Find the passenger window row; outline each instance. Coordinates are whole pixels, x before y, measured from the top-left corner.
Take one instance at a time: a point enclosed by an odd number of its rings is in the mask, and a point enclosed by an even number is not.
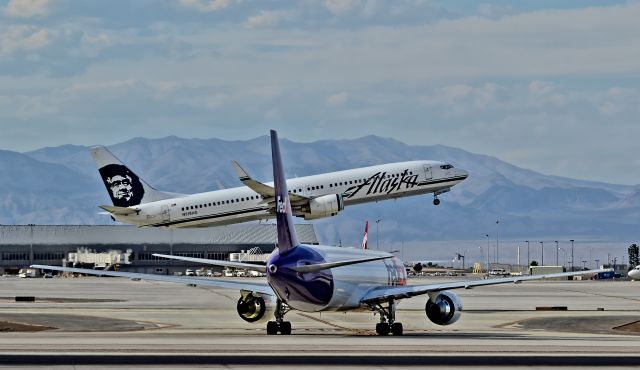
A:
[[[222,204],[238,203],[251,200],[256,200],[264,198],[259,195],[254,196],[245,197],[227,200],[225,201],[220,201],[200,204],[191,206],[183,207],[180,209],[183,211],[206,208],[210,207],[224,205]]]
[[[184,207],[181,208],[182,211],[187,211],[196,209],[200,209],[209,207],[218,206],[225,204],[237,203],[252,200],[263,199],[263,197],[259,195],[254,196],[239,198],[223,201],[202,204]],[[350,185],[363,183],[367,181],[367,179],[358,179],[341,182],[331,183],[329,185],[330,188]],[[317,186],[308,186],[306,191],[311,191],[320,190],[324,189],[324,185],[319,185]],[[293,189],[291,192],[295,194],[302,194],[303,190],[301,187],[297,189]],[[389,174],[386,178],[398,178],[402,176],[402,174]],[[409,171],[408,175],[413,175],[413,171]]]

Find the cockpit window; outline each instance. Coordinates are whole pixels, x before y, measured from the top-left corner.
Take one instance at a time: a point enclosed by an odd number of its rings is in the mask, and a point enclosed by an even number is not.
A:
[[[455,168],[452,165],[448,164],[444,165],[441,165],[440,168],[445,170]]]

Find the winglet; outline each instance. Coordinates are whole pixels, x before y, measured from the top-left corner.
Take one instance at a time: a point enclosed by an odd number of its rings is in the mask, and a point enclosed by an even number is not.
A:
[[[275,130],[271,130],[272,161],[274,182],[274,192],[276,200],[276,214],[277,234],[278,238],[277,247],[280,255],[298,246],[298,242],[294,226],[292,213],[286,181],[283,168],[277,132]]]
[[[234,160],[231,161],[231,162],[234,169],[237,175],[240,179],[240,181],[244,182],[246,180],[250,180],[251,178],[245,170]]]
[[[266,185],[251,178],[251,176],[235,161],[231,161],[232,165],[237,175],[242,183],[260,195],[264,198],[270,198],[274,197],[274,191],[273,187]],[[265,203],[264,199],[261,203]]]

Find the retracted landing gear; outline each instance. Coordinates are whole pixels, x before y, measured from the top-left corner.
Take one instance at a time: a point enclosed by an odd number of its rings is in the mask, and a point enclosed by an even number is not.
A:
[[[269,321],[267,324],[267,335],[275,335],[279,332],[283,335],[290,335],[292,330],[291,323],[287,321],[284,321],[284,315],[291,310],[290,308],[280,300],[278,298],[276,305],[275,313],[274,314],[276,321]]]
[[[396,305],[395,300],[391,299],[388,303],[386,307],[379,303],[377,303],[371,307],[372,309],[380,314],[380,322],[376,326],[376,333],[381,336],[386,336],[390,334],[390,333],[395,336],[399,336],[403,335],[403,326],[400,322],[395,322],[395,313]]]

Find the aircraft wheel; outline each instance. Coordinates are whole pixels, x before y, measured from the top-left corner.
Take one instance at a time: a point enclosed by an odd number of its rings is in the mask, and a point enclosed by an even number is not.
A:
[[[280,327],[280,331],[282,335],[290,335],[292,330],[291,323],[286,321],[285,321],[281,323]]]
[[[270,335],[276,335],[278,332],[278,326],[277,322],[273,321],[269,321],[267,324],[267,334]]]
[[[433,204],[436,206],[440,204],[440,200],[436,198],[436,199],[433,200]]]
[[[391,332],[393,336],[399,336],[403,335],[403,327],[402,323],[397,323],[397,322],[393,324],[391,328]]]
[[[386,323],[378,323],[376,326],[376,333],[381,336],[386,336],[389,334],[390,330],[390,326]]]

